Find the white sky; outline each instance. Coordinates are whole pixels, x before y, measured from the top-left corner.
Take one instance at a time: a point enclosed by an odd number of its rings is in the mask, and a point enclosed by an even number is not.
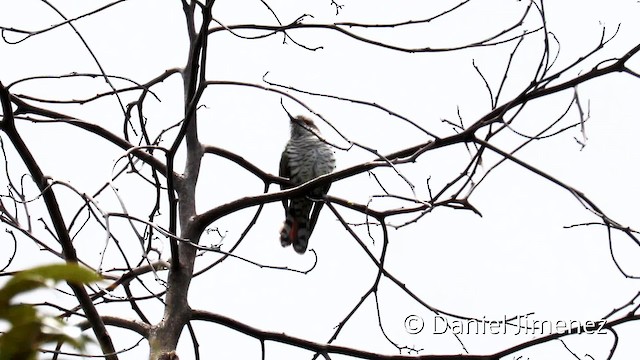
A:
[[[391,231],[386,268],[430,306],[466,317],[496,319],[534,312],[537,320],[597,320],[638,293],[638,280],[627,279],[614,267],[604,227],[593,226],[567,229],[563,226],[598,220],[566,191],[508,161],[489,175],[469,200],[484,216],[440,207],[413,226]],[[262,40],[244,40],[221,31],[209,37],[208,80],[234,80],[265,85],[261,78],[305,90],[378,103],[416,122],[441,137],[454,132],[441,118],[457,122],[457,107],[466,126],[490,111],[489,95],[471,60],[481,69],[495,93],[514,44],[445,53],[407,54],[367,45],[326,30],[296,30],[289,33],[298,43],[323,49],[309,52],[276,35]],[[192,308],[213,311],[267,331],[280,332],[323,343],[371,285],[377,270],[326,207],[309,244],[318,254],[318,266],[308,275],[260,268],[231,259],[193,281],[189,298]],[[640,199],[636,170],[640,160],[638,144],[638,80],[617,73],[579,86],[582,106],[591,105],[584,150],[573,138],[583,138],[578,128],[533,143],[515,155],[586,194],[611,218],[630,228],[640,228],[636,204]],[[180,1],[130,0],[75,23],[107,73],[145,82],[171,68],[185,65],[187,41]],[[278,95],[248,88],[220,86],[206,90],[199,113],[200,140],[236,153],[274,175],[288,134],[288,122]],[[549,28],[561,44],[556,67],[560,69],[597,46],[604,26],[607,39],[621,23],[619,34],[604,50],[560,80],[585,72],[601,61],[624,53],[638,43],[640,4],[630,0],[545,2]],[[22,123],[19,128],[46,173],[91,194],[111,176],[114,162],[124,152],[67,126]],[[460,11],[428,24],[389,30],[361,30],[359,35],[408,47],[451,47],[485,38],[518,20],[527,4],[523,1],[473,1]],[[0,80],[6,85],[24,77],[99,71],[86,50],[69,27],[61,27],[15,45],[0,44]],[[430,139],[424,134],[382,111],[370,107],[293,93],[350,139],[386,154]],[[306,12],[305,23],[359,22],[382,23],[428,18],[458,2],[382,1],[346,1],[338,16],[329,1],[297,2],[268,1],[285,25]],[[388,336],[399,345],[424,349],[421,354],[450,354],[464,351],[453,336],[432,334],[433,315],[388,280],[382,280],[379,292],[382,325]],[[262,182],[230,162],[209,155],[204,158],[197,196],[199,212],[244,196],[261,194]],[[256,262],[305,270],[314,262],[312,253],[301,256],[280,247],[277,237],[283,214],[280,203],[266,205],[258,222],[235,253]],[[418,199],[428,200],[427,178],[434,194],[464,169],[470,157],[464,145],[430,152],[400,170],[414,185]],[[259,342],[216,325],[197,323],[202,358],[259,358]],[[369,298],[334,343],[392,355],[398,352],[380,333],[373,298]],[[101,79],[29,81],[11,88],[12,93],[59,99],[77,99],[110,90]],[[32,30],[43,29],[61,20],[45,3],[34,0],[0,2],[0,26]],[[144,105],[152,134],[181,119],[181,79],[176,74],[154,89],[162,103],[150,98]],[[542,37],[534,34],[520,45],[499,104],[503,104],[528,85],[541,55]],[[531,136],[561,115],[574,94],[566,92],[529,104],[513,128]],[[260,1],[216,1],[213,17],[224,24],[276,24]],[[122,113],[114,97],[81,106],[49,106],[117,132],[122,128]],[[363,174],[332,185],[331,195],[364,204],[382,192],[372,177]],[[144,218],[153,205],[153,193],[132,177],[114,182],[130,213]],[[607,358],[612,335],[568,336],[565,343],[581,358]],[[461,336],[466,347],[472,354],[489,354],[528,340],[532,336]],[[612,250],[625,272],[640,277],[640,248],[616,233]],[[76,242],[79,254],[98,268],[105,237],[97,226],[86,228]],[[226,235],[221,249],[229,250],[256,210],[250,208],[212,224]],[[55,261],[21,238],[14,270],[33,264]],[[107,3],[99,1],[51,0],[70,19]],[[637,351],[637,324],[620,326],[619,360]],[[520,353],[526,358],[573,358],[557,341]],[[411,189],[388,168],[374,171],[392,193],[412,197]],[[339,170],[374,158],[370,153],[356,149],[336,152]],[[267,342],[267,359],[311,357],[307,352]],[[124,246],[139,260],[139,246],[122,220],[114,220]],[[507,131],[493,139],[495,145],[509,152],[526,139]],[[419,334],[407,334],[403,319],[412,314],[422,316],[428,326]],[[383,236],[374,228],[372,243],[363,227],[355,228],[374,254],[379,255]],[[69,220],[81,202],[71,191],[59,190]],[[179,349],[180,359],[193,359],[191,343],[185,329]],[[136,343],[129,332],[113,330],[118,349]],[[112,191],[97,199],[106,210],[121,211]],[[130,318],[135,316],[128,306],[108,304],[98,308]],[[102,269],[122,266],[111,242]],[[149,301],[143,309],[153,322],[163,315],[157,302]],[[323,123],[318,124],[329,141],[345,146],[340,136]],[[374,199],[370,205],[377,210],[408,204]],[[127,360],[146,356],[145,345],[120,356]],[[574,105],[559,127],[578,122],[578,111]],[[363,215],[340,209],[349,222],[365,222]],[[197,269],[210,264],[217,256],[208,253],[197,260]],[[524,23],[525,30],[537,27],[540,21],[532,12]],[[487,151],[483,172],[500,159]],[[284,103],[291,113],[307,112],[286,98]],[[220,241],[213,233],[201,239],[204,246]],[[0,255],[11,249],[11,242],[0,241]],[[46,237],[42,224],[34,222],[37,234]],[[11,175],[15,182],[24,170],[17,167]],[[34,205],[32,218],[46,215]],[[138,94],[123,94],[125,105]],[[125,81],[113,81],[115,87],[130,86]],[[396,225],[408,218],[389,218]],[[156,219],[166,229],[166,216]],[[640,60],[630,62],[638,72]],[[245,37],[259,32],[237,32]],[[166,243],[162,257],[170,256]]]

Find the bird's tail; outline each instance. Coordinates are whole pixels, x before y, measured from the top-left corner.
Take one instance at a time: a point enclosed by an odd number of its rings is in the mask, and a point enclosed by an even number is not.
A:
[[[296,217],[289,213],[287,215],[280,233],[280,237],[281,245],[284,247],[291,245],[297,253],[302,254],[306,251],[310,234],[306,218],[302,217]]]
[[[318,219],[319,213],[324,204],[321,200],[317,200],[323,196],[314,193],[314,198],[305,197],[303,198],[294,198],[286,209],[286,217],[280,235],[281,246],[285,247],[291,245],[297,253],[302,254],[306,251],[311,234],[314,229]]]

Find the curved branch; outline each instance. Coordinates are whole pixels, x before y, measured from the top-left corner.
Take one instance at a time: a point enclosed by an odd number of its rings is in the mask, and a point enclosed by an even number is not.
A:
[[[348,23],[320,24],[305,24],[300,21],[304,16],[299,18],[287,25],[281,26],[250,24],[224,25],[209,29],[208,33],[211,34],[221,31],[228,31],[237,36],[233,31],[237,29],[260,30],[270,32],[267,34],[258,36],[257,38],[266,37],[281,32],[298,29],[323,29],[335,31],[358,41],[368,44],[400,52],[414,53],[435,52],[445,52],[480,47],[491,46],[516,40],[536,32],[543,29],[541,27],[512,37],[504,40],[493,41],[522,25],[531,8],[532,0],[524,12],[522,17],[513,25],[485,39],[474,42],[470,44],[445,48],[420,47],[416,48],[403,47],[381,42],[364,37],[347,30],[344,28],[360,27],[364,28],[389,27],[398,27],[410,25],[422,22],[428,22],[428,20],[408,22],[395,24],[385,24],[374,26],[366,24]],[[317,47],[310,50],[317,50]]]
[[[394,355],[385,355],[356,349],[348,347],[314,342],[280,333],[263,331],[228,317],[202,310],[192,310],[191,315],[191,320],[197,320],[210,322],[222,325],[262,341],[271,341],[294,346],[304,349],[323,354],[331,353],[345,355],[357,358],[375,360],[471,360],[490,360],[499,358],[492,355],[430,355],[416,356]]]
[[[132,144],[113,133],[98,125],[83,121],[61,113],[36,107],[23,101],[14,95],[10,95],[11,101],[18,106],[14,114],[18,115],[34,114],[49,118],[51,120],[37,119],[28,119],[32,122],[53,123],[63,123],[72,125],[92,133],[125,150],[131,151],[131,155],[135,156],[147,164],[160,173],[166,175],[166,165],[152,155],[142,149],[138,149]],[[182,184],[182,176],[174,172],[174,181],[178,184]]]
[[[486,355],[429,355],[415,356],[393,355],[384,355],[342,346],[318,343],[294,337],[281,333],[263,331],[227,317],[203,310],[191,310],[191,320],[207,321],[219,324],[260,340],[261,342],[270,341],[286,344],[323,354],[330,353],[345,355],[357,358],[375,360],[492,360],[498,360],[524,349],[574,334],[587,333],[593,333],[600,330],[600,323],[592,326],[574,327],[563,333],[555,333],[534,339],[514,346],[494,354]],[[640,315],[630,315],[604,324],[601,329],[612,330],[615,326],[629,322],[640,320]]]
[[[47,28],[33,31],[21,30],[12,28],[0,27],[0,28],[4,33],[4,31],[13,32],[26,35],[25,37],[17,41],[13,42],[7,41],[3,33],[3,38],[5,42],[12,45],[17,44],[29,38],[55,29],[66,24],[70,24],[75,21],[92,15],[100,12],[119,3],[126,1],[127,0],[117,0],[112,3],[103,6],[97,9],[78,16],[73,18],[67,19],[65,17],[65,21],[58,23]]]
[[[114,326],[116,327],[133,331],[145,338],[148,338],[151,328],[148,324],[130,320],[126,320],[119,317],[109,316],[102,316],[101,318],[105,325]],[[83,330],[85,330],[91,327],[90,323],[85,321],[77,325]]]
[[[203,149],[204,153],[208,153],[220,156],[233,162],[252,173],[264,182],[268,184],[289,185],[290,181],[287,179],[270,174],[265,172],[253,164],[242,157],[230,151],[210,145],[204,145]]]
[[[46,178],[35,159],[17,131],[15,124],[10,95],[4,86],[0,82],[0,100],[2,104],[3,116],[1,127],[13,144],[17,152],[23,161],[34,181],[42,193],[42,197],[48,212],[67,262],[78,263],[77,255],[62,215],[58,201]],[[83,309],[107,360],[117,360],[113,343],[108,332],[84,286],[69,282],[69,286],[73,291]]]

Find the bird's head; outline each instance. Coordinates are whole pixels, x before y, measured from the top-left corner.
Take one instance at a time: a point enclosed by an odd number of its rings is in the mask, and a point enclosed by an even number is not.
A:
[[[290,116],[291,130],[291,137],[297,137],[313,135],[313,132],[319,133],[319,130],[312,120],[302,115],[299,115],[295,117]]]

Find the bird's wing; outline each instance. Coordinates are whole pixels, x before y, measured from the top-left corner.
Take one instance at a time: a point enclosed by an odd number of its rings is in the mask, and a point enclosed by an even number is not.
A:
[[[290,179],[291,172],[290,171],[289,164],[289,160],[287,152],[286,153],[286,149],[282,154],[280,161],[279,170],[279,176],[282,177]],[[288,188],[291,186],[281,185],[281,189],[283,190]]]
[[[285,148],[282,154],[279,167],[279,176],[285,178],[290,179],[291,173],[289,165],[289,159]],[[288,200],[283,198],[282,202],[285,212],[285,217],[288,211]],[[280,185],[281,190],[285,190],[291,187],[287,185]]]
[[[325,199],[321,198],[319,199],[315,199],[313,207],[307,227],[310,234],[312,232],[317,222],[319,215],[320,211],[322,208],[324,204],[324,200]],[[328,184],[327,186],[322,189],[323,193],[323,194],[327,194],[330,188],[331,184]]]

